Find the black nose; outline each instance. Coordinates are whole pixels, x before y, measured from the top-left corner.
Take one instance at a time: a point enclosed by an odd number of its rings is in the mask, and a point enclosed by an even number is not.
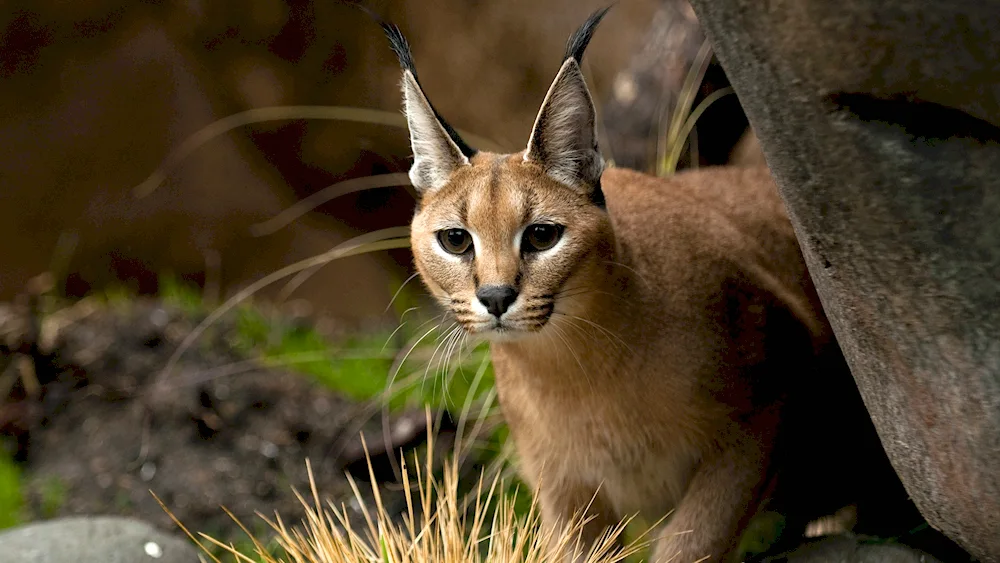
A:
[[[476,292],[476,296],[492,315],[498,317],[502,316],[516,299],[518,295],[517,290],[510,286],[503,286],[489,285],[478,288]]]

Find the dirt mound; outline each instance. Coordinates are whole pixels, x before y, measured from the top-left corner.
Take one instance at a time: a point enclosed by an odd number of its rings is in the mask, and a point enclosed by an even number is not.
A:
[[[302,512],[293,490],[308,491],[305,458],[312,460],[318,489],[337,503],[351,497],[344,471],[357,466],[362,453],[358,432],[363,430],[373,451],[384,450],[381,418],[365,405],[356,403],[298,374],[267,368],[235,351],[240,330],[232,320],[219,322],[185,355],[169,375],[156,385],[156,378],[181,341],[202,317],[156,301],[138,300],[106,307],[84,301],[62,312],[62,325],[41,334],[40,345],[8,337],[0,365],[8,383],[16,373],[17,384],[0,389],[6,399],[0,408],[0,435],[17,443],[16,454],[23,465],[26,519],[85,514],[114,514],[138,517],[169,529],[176,528],[149,492],[154,491],[186,526],[224,540],[239,538],[242,534],[220,507],[224,505],[246,524],[262,525],[254,511],[294,521]],[[423,414],[406,413],[387,419],[394,449],[421,443]],[[9,335],[14,332],[15,308],[1,306]],[[32,375],[40,386],[33,390]]]

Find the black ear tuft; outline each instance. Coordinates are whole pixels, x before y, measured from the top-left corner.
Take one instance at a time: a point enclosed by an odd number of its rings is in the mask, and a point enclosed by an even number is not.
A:
[[[416,79],[417,74],[408,42],[396,25],[383,21],[379,22],[388,39],[392,50],[396,55],[402,69],[410,71]]]
[[[582,59],[585,51],[597,26],[613,5],[595,11],[573,35],[569,39],[563,60],[570,58],[575,59],[578,64],[582,64]]]
[[[390,47],[396,55],[403,70],[411,73],[421,90],[424,90],[420,85],[409,44],[405,37],[396,25],[385,21],[369,12],[381,26],[389,41]],[[472,158],[478,151],[469,145],[462,139],[454,128],[447,123],[428,100],[435,117],[466,158]]]

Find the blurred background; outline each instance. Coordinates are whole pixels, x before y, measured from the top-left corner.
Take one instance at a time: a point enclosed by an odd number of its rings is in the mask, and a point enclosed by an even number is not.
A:
[[[283,229],[255,237],[250,229],[297,201],[337,181],[408,170],[406,130],[377,123],[288,117],[247,124],[212,139],[167,170],[160,186],[135,192],[178,144],[219,118],[257,108],[276,106],[345,106],[400,113],[397,65],[376,24],[366,14],[344,2],[299,0],[95,2],[7,2],[0,21],[0,116],[3,267],[0,277],[0,298],[9,299],[33,276],[52,270],[60,291],[77,298],[114,282],[144,294],[156,292],[158,276],[166,270],[222,293],[359,233],[408,223],[414,196],[405,186],[366,190],[325,203]],[[410,39],[426,90],[445,117],[461,129],[491,140],[497,148],[514,151],[524,146],[537,108],[558,66],[567,36],[600,2],[439,0],[432,2],[369,2],[368,7],[399,25]],[[678,0],[628,0],[619,3],[595,36],[584,66],[602,110],[606,154],[620,165],[649,170],[654,164],[657,139],[703,40],[689,6]],[[319,272],[295,294],[338,321],[357,322],[377,316],[385,307],[391,279],[406,278],[410,260],[403,251],[383,256],[356,257]],[[699,136],[713,138],[701,151],[707,161],[725,161],[746,125],[734,97],[713,106],[702,122],[722,125]]]
[[[446,334],[425,335],[437,313],[418,285],[407,248],[365,252],[265,287],[225,315],[210,316],[226,299],[268,275],[365,233],[408,225],[416,199],[404,176],[411,161],[399,92],[397,63],[375,21],[349,2],[330,0],[29,1],[5,1],[0,18],[0,362],[0,432],[5,440],[0,475],[0,523],[6,526],[68,514],[125,514],[173,526],[149,494],[151,488],[190,528],[236,534],[220,503],[250,521],[254,510],[296,512],[290,486],[305,484],[304,457],[318,463],[321,489],[334,496],[347,489],[341,475],[361,458],[357,431],[370,431],[383,450],[421,443],[423,411],[418,400],[389,401],[384,391],[393,374],[416,373],[420,398],[436,402],[445,431],[490,410],[488,360],[464,348]],[[744,115],[685,0],[620,0],[592,40],[583,67],[598,106],[602,150],[614,164],[663,175],[690,166],[762,162]],[[603,0],[414,1],[370,0],[365,6],[401,27],[411,43],[424,88],[437,109],[479,149],[520,151],[570,34]],[[495,445],[503,441],[498,424],[484,424],[477,435]],[[394,461],[385,457],[384,479],[393,480]],[[450,387],[436,381],[459,370]]]

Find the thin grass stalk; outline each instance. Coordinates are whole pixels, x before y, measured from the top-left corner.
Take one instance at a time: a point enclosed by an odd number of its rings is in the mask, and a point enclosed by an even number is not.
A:
[[[229,311],[261,289],[286,277],[315,266],[326,264],[335,260],[365,253],[396,248],[405,248],[409,246],[409,237],[402,238],[409,233],[409,227],[396,227],[368,233],[352,238],[324,253],[303,260],[275,271],[250,285],[236,294],[214,310],[188,334],[168,360],[165,366],[157,375],[153,385],[162,383],[173,369],[180,358],[203,333],[206,329]]]
[[[663,164],[666,160],[666,156],[671,153],[675,145],[679,143],[683,144],[682,137],[679,133],[689,113],[699,87],[702,82],[709,63],[712,51],[710,42],[706,39],[702,44],[693,62],[686,75],[680,91],[678,100],[670,116],[668,128],[665,136],[661,136],[662,142],[657,144],[657,158],[656,173],[660,176],[668,175]]]
[[[709,56],[711,52],[710,46],[706,38],[697,54],[695,60],[685,76],[685,80],[679,93],[676,105],[670,116],[670,121],[662,152],[659,156],[657,167],[661,167],[662,160],[673,148],[675,144],[684,142],[682,137],[678,137],[678,130],[689,114],[693,101],[702,82],[710,60]],[[661,176],[665,173],[661,168],[657,168]]]
[[[272,234],[323,203],[348,194],[371,189],[411,185],[407,173],[387,173],[360,177],[338,182],[324,188],[296,202],[269,219],[250,226],[251,236],[258,237]]]
[[[132,189],[134,198],[142,198],[148,196],[163,183],[170,171],[191,154],[211,140],[237,128],[256,123],[272,121],[310,119],[348,121],[407,128],[406,118],[400,113],[374,109],[339,106],[303,106],[276,106],[255,108],[224,117],[209,124],[188,137],[166,156],[156,170],[142,182]],[[460,136],[487,150],[502,151],[497,145],[489,140],[459,129]]]
[[[723,97],[734,93],[733,87],[726,87],[714,92],[705,98],[691,114],[685,122],[680,132],[683,138],[690,134],[701,115],[714,103]],[[671,148],[670,152],[664,163],[664,172],[666,176],[675,173],[677,163],[679,160],[683,143],[675,143]]]

